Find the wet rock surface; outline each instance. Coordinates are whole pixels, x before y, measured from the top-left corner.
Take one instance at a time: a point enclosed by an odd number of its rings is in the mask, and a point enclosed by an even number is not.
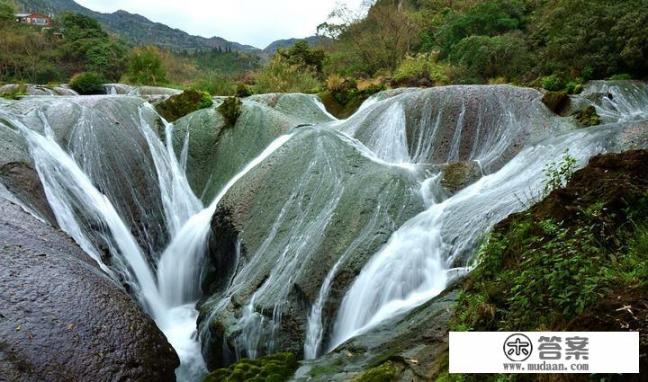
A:
[[[86,381],[107,380],[140,381],[144,380],[175,381],[174,371],[179,362],[175,353],[155,324],[122,289],[101,273],[92,260],[63,233],[37,220],[9,202],[0,199],[0,379],[14,381],[54,381],[73,380]]]
[[[324,340],[330,335],[336,310],[346,290],[371,256],[385,243],[396,228],[423,208],[422,201],[411,174],[401,169],[385,167],[371,161],[349,146],[334,131],[305,127],[279,150],[237,183],[223,199],[219,211],[212,222],[215,237],[232,237],[231,232],[238,232],[240,241],[239,266],[228,288],[216,291],[202,306],[199,327],[203,333],[203,352],[212,368],[230,364],[237,352],[243,356],[251,351],[266,354],[276,351],[289,351],[302,356],[308,317],[312,306],[317,300],[325,280],[338,261],[339,265],[333,276],[331,288],[322,308],[322,324],[325,329]],[[259,340],[253,344],[243,343],[251,330],[259,332]],[[223,258],[223,254],[210,254],[214,263]],[[253,313],[244,318],[249,303]]]
[[[314,96],[299,94],[268,94],[252,96],[242,100],[241,113],[234,126],[227,125],[222,115],[214,108],[199,110],[180,119],[175,123],[174,146],[177,153],[181,152],[187,138],[188,139],[187,176],[194,192],[207,204],[214,198],[223,186],[251,160],[264,150],[274,139],[297,126],[330,121],[324,110],[320,109]],[[224,100],[216,98],[215,103],[217,108]]]
[[[445,370],[448,347],[448,326],[459,292],[451,288],[450,290],[406,314],[396,317],[364,334],[349,340],[331,352],[313,361],[305,362],[292,379],[294,381],[348,381],[361,377],[372,369],[386,365],[395,370],[397,377],[389,380],[400,381],[430,381]]]

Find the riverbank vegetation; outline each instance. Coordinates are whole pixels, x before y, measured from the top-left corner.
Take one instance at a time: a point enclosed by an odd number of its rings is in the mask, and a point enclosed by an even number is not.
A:
[[[462,292],[451,323],[451,331],[532,331],[640,331],[641,370],[646,368],[648,307],[645,300],[648,290],[648,178],[642,168],[648,161],[648,152],[642,150],[599,156],[592,159],[587,167],[575,173],[567,185],[558,188],[527,211],[511,216],[496,226],[479,252],[476,268],[461,284]],[[463,380],[467,378],[451,377],[450,380]]]
[[[330,19],[318,28],[319,35],[327,37],[315,48],[302,41],[290,48],[279,49],[272,57],[265,59],[256,54],[217,49],[193,52],[170,52],[154,47],[133,47],[106,33],[96,21],[84,16],[67,13],[55,18],[53,27],[44,31],[14,22],[11,0],[0,0],[0,47],[3,52],[0,62],[0,81],[40,83],[65,82],[82,71],[100,74],[106,81],[200,89],[215,95],[246,95],[254,93],[281,92],[319,93],[330,108],[343,116],[376,91],[392,87],[458,84],[507,83],[539,87],[554,91],[578,92],[583,82],[594,79],[629,78],[644,79],[648,73],[648,39],[645,34],[648,12],[640,0],[605,1],[601,0],[458,0],[376,0],[362,16],[343,8],[334,11]]]

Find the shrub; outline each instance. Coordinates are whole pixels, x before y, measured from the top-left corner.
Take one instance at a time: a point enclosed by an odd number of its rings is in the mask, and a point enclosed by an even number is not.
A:
[[[183,92],[183,93],[169,97],[167,100],[156,105],[156,109],[162,117],[171,122],[175,121],[180,118],[195,111],[213,106],[213,102],[211,97],[208,93],[191,89]]]
[[[578,94],[582,92],[583,88],[582,84],[578,82],[574,81],[571,81],[566,84],[565,89],[568,94]]]
[[[236,92],[236,85],[231,79],[214,72],[209,72],[191,84],[192,89],[203,91],[215,96],[233,96]]]
[[[542,78],[541,81],[542,86],[545,90],[552,91],[558,91],[562,90],[566,87],[565,86],[564,82],[560,76],[553,74]]]
[[[564,155],[560,163],[551,162],[544,168],[545,182],[544,190],[546,194],[556,189],[564,187],[569,181],[573,175],[577,162],[575,158],[569,154],[569,149],[564,151]]]
[[[224,118],[227,126],[234,126],[239,117],[241,113],[242,101],[237,97],[227,97],[224,101],[218,108],[218,110]]]
[[[105,94],[104,81],[101,75],[93,72],[84,72],[76,75],[71,79],[69,84],[70,88],[74,90],[78,93],[82,95]]]
[[[517,35],[508,34],[494,37],[484,36],[471,36],[462,40],[453,47],[449,57],[450,62],[459,68],[464,78],[475,79],[482,83],[489,79],[502,76],[508,78],[517,78],[528,70],[530,59],[524,40]]]
[[[304,68],[299,65],[292,65],[280,56],[276,55],[266,67],[261,72],[257,74],[254,87],[255,93],[262,93],[283,92],[292,93],[296,92],[307,93],[316,93],[320,85],[315,72],[310,69]]]
[[[128,69],[125,75],[125,79],[129,82],[137,84],[158,86],[167,83],[166,72],[163,64],[162,55],[158,48],[153,46],[145,46],[147,47],[136,48],[132,51],[128,59]]]
[[[240,98],[243,98],[251,96],[253,94],[252,90],[248,85],[241,83],[239,83],[236,88],[236,96]]]
[[[413,80],[422,79],[427,79],[434,85],[442,85],[450,83],[449,72],[449,68],[446,64],[438,63],[436,54],[419,54],[415,56],[407,56],[403,59],[394,73],[394,80],[398,83],[409,82],[410,84]]]

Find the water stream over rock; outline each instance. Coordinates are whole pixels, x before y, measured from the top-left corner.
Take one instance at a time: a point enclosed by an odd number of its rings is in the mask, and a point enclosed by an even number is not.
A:
[[[0,104],[0,147],[9,147],[1,161],[2,195],[16,200],[44,220],[49,220],[70,235],[116,284],[124,286],[153,318],[179,354],[183,366],[176,371],[179,380],[198,380],[210,368],[227,365],[240,357],[256,357],[277,351],[291,351],[313,360],[349,340],[423,304],[442,292],[450,281],[469,271],[474,249],[490,227],[512,213],[524,209],[542,196],[546,164],[561,160],[567,151],[581,167],[595,154],[647,146],[648,86],[633,82],[594,82],[572,101],[575,106],[593,105],[606,124],[578,130],[571,119],[552,114],[540,101],[542,94],[536,90],[509,86],[453,86],[428,89],[402,89],[380,93],[366,102],[356,114],[344,121],[334,120],[315,97],[304,95],[257,95],[244,100],[242,114],[235,126],[227,126],[215,108],[198,111],[170,125],[161,119],[150,105],[138,97],[123,95],[132,91],[112,84],[112,96],[82,97],[41,97]],[[25,190],[37,184],[47,201],[39,202],[39,193]]]

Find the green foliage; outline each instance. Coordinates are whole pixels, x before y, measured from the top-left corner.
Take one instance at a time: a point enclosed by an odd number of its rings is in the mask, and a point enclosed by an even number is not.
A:
[[[198,90],[204,91],[212,95],[219,96],[230,96],[235,94],[236,90],[236,84],[230,79],[216,72],[209,72],[200,76],[200,78],[192,83],[191,87]]]
[[[291,47],[287,49],[279,49],[277,53],[280,56],[290,65],[299,67],[307,70],[311,70],[317,73],[322,73],[323,65],[325,54],[322,49],[311,49],[306,41],[299,41]]]
[[[86,16],[68,12],[61,15],[57,20],[65,36],[60,42],[60,53],[65,72],[91,71],[99,74],[109,81],[118,81],[125,68],[124,56],[128,53],[125,45],[121,42],[112,38],[105,32],[97,21]]]
[[[598,317],[601,310],[612,316],[624,314],[612,311],[609,304],[620,306],[646,293],[648,285],[648,196],[645,180],[634,167],[634,161],[645,163],[645,155],[630,154],[628,163],[616,161],[601,162],[603,167],[582,170],[560,193],[554,193],[527,211],[510,217],[495,228],[478,252],[478,264],[464,284],[464,288],[451,324],[452,330],[575,330],[601,330],[586,317]],[[571,165],[554,167],[552,183],[557,184],[562,181],[562,176]],[[628,330],[624,323],[608,316],[608,323],[619,326],[619,330]]]
[[[398,370],[392,363],[388,361],[383,364],[368,370],[358,377],[353,380],[353,382],[390,382],[394,381],[398,374]]]
[[[218,369],[206,376],[203,382],[281,382],[288,381],[294,373],[298,366],[297,358],[291,353],[278,353],[254,360],[242,359],[228,368]]]
[[[129,82],[144,85],[151,85],[155,86],[167,83],[166,71],[163,65],[162,56],[160,51],[157,47],[151,46],[132,49],[128,59],[128,69],[125,75],[125,79]]]
[[[529,39],[532,46],[540,52],[539,66],[546,72],[562,71],[566,73],[574,73],[585,78],[603,78],[618,73],[630,73],[644,76],[648,68],[648,47],[645,36],[645,26],[648,22],[648,10],[642,0],[609,1],[603,0],[556,0],[547,3],[536,11]]]
[[[166,101],[157,104],[156,109],[160,115],[168,121],[172,122],[186,115],[198,110],[210,107],[213,105],[213,101],[209,93],[191,89],[189,90],[185,90],[183,93],[169,97]]]
[[[482,2],[464,12],[449,12],[445,23],[441,26],[436,34],[436,39],[440,47],[443,56],[450,54],[454,46],[464,39],[473,36],[493,36],[514,30],[519,29],[523,24],[526,9],[523,2],[518,0],[499,0],[495,1],[488,1]]]
[[[290,92],[313,93],[317,91],[321,84],[317,78],[317,74],[311,69],[306,69],[298,65],[291,65],[282,55],[275,55],[268,65],[256,75],[254,89],[255,93]]]
[[[395,71],[393,77],[394,81],[398,83],[407,82],[416,79],[426,79],[435,85],[444,85],[450,83],[450,69],[448,65],[438,62],[436,55],[430,54],[419,54],[415,56],[406,56]]]
[[[6,0],[0,0],[0,25],[6,24],[15,23],[15,16],[16,10],[15,6],[12,1]]]
[[[471,36],[463,39],[454,46],[450,52],[449,61],[460,68],[464,77],[471,82],[483,82],[488,79],[503,76],[509,78],[516,78],[528,70],[527,52],[524,41],[519,35],[507,34],[493,37],[485,36]]]
[[[224,118],[227,126],[235,126],[236,122],[241,114],[242,102],[238,97],[227,97],[224,101],[218,108],[218,110]]]
[[[239,83],[236,88],[236,96],[240,98],[250,97],[253,93],[251,88],[247,85],[243,83]]]
[[[557,92],[563,90],[565,86],[564,82],[560,76],[554,74],[544,77],[540,81],[542,86],[545,90]]]
[[[566,84],[565,89],[568,94],[578,94],[582,92],[583,88],[582,84],[578,81],[570,81]]]
[[[554,190],[566,186],[573,175],[576,167],[577,159],[569,154],[569,149],[566,149],[562,159],[559,163],[551,162],[547,164],[544,170],[545,177],[544,192],[547,194]]]
[[[92,72],[84,72],[76,75],[72,77],[69,84],[70,88],[74,90],[78,93],[82,95],[105,94],[104,79],[100,74]]]

